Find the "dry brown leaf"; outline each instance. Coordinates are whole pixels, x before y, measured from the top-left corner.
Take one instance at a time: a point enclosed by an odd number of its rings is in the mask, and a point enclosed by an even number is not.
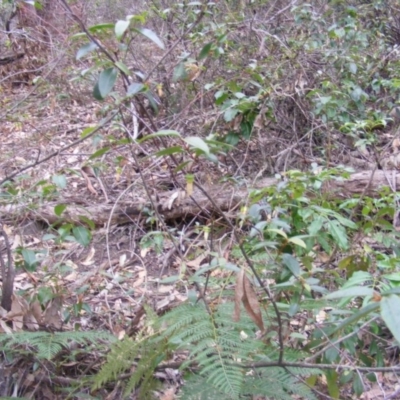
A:
[[[44,315],[44,323],[57,329],[60,329],[62,325],[61,316],[62,301],[62,297],[60,296],[56,296],[50,303],[46,309]]]
[[[257,296],[250,281],[245,273],[243,268],[238,274],[237,278],[237,282],[235,290],[235,302],[234,321],[238,321],[240,318],[240,303],[242,302],[248,314],[260,330],[264,332],[264,327],[261,310]]]
[[[240,305],[242,301],[244,294],[243,278],[245,273],[243,269],[241,269],[241,270],[237,275],[236,285],[235,292],[235,306],[233,319],[237,322],[240,318]]]
[[[164,391],[164,393],[158,398],[161,400],[174,400],[176,396],[175,397],[176,388],[174,387],[172,387]]]
[[[244,292],[243,303],[245,308],[249,315],[261,331],[264,331],[264,327],[263,322],[262,315],[259,302],[256,294],[250,281],[246,275],[244,275]]]
[[[27,312],[29,307],[25,299],[20,296],[13,294],[12,299],[11,310],[7,315],[7,319],[12,321],[13,331],[17,331],[22,330],[23,326],[23,320],[24,316]]]

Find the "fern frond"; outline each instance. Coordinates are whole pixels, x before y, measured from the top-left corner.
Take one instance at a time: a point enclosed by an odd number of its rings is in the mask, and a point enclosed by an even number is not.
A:
[[[113,336],[105,332],[94,331],[82,332],[75,331],[67,332],[57,332],[53,333],[47,332],[27,332],[19,332],[11,334],[0,334],[0,350],[19,352],[17,351],[25,351],[20,347],[28,347],[32,353],[32,351],[36,351],[35,356],[40,359],[44,359],[51,360],[62,350],[69,347],[71,343],[77,343],[83,345],[87,345],[91,343],[96,343],[100,340],[104,340],[108,342],[116,340]]]

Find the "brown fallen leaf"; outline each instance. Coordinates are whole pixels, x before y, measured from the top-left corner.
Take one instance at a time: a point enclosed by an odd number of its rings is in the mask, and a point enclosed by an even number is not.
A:
[[[243,268],[238,274],[237,283],[235,291],[235,303],[234,320],[238,321],[240,317],[240,302],[242,302],[248,314],[260,330],[264,332],[264,327],[260,305],[256,294],[250,281],[245,272]]]

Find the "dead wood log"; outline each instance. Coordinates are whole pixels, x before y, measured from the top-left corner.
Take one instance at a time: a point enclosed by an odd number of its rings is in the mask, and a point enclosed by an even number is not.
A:
[[[226,212],[230,216],[234,217],[239,207],[245,204],[252,189],[261,189],[275,185],[279,182],[274,178],[267,178],[257,182],[252,188],[239,188],[229,184],[217,185],[204,188],[209,196],[205,196],[198,188],[190,198],[182,192],[170,191],[158,193],[158,200],[153,200],[159,214],[167,220],[172,220],[202,214],[203,216],[219,214],[219,210]],[[112,225],[128,223],[138,219],[143,214],[145,207],[152,209],[151,203],[139,202],[135,204],[131,202],[120,202],[115,207],[111,204],[90,204],[84,205],[74,203],[72,199],[65,199],[56,203],[44,204],[31,210],[26,206],[9,206],[0,208],[3,216],[8,215],[15,219],[30,219],[41,220],[49,224],[56,224],[60,221],[68,221],[76,223],[83,223],[86,218],[90,219],[98,226],[103,226],[109,221]],[[400,171],[386,171],[378,170],[374,172],[365,171],[352,174],[348,179],[333,179],[323,185],[322,193],[328,197],[342,199],[349,198],[363,194],[375,198],[383,188],[389,186],[388,179],[394,188],[400,187]],[[60,218],[54,212],[54,206],[63,202],[68,205]],[[209,197],[214,200],[210,202]]]

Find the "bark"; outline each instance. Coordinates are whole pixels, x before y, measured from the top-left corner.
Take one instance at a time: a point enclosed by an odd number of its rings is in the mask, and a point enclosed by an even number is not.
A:
[[[190,198],[182,191],[169,191],[156,194],[158,199],[153,199],[153,204],[149,202],[120,202],[116,204],[100,204],[84,203],[81,199],[76,201],[72,198],[62,200],[30,209],[27,205],[1,207],[0,211],[3,216],[7,215],[14,219],[27,219],[41,220],[49,224],[56,224],[60,221],[68,221],[82,224],[87,217],[98,226],[103,226],[108,223],[113,224],[125,224],[136,220],[141,216],[146,216],[146,210],[154,210],[154,205],[158,214],[167,220],[199,215],[206,217],[220,214],[220,210],[227,213],[229,217],[234,217],[240,207],[245,204],[252,189],[261,189],[280,183],[275,178],[267,178],[257,182],[252,188],[240,188],[227,184],[204,187],[208,197],[198,189],[195,189],[193,194]],[[333,179],[324,184],[320,193],[331,199],[344,199],[362,195],[373,197],[377,197],[383,188],[389,186],[389,180],[394,189],[400,186],[400,171],[387,171],[377,170],[376,172],[365,171],[352,174],[348,179]],[[68,204],[60,218],[54,213],[54,206],[62,203]],[[87,195],[82,193],[82,198]],[[311,192],[311,196],[317,195]]]

